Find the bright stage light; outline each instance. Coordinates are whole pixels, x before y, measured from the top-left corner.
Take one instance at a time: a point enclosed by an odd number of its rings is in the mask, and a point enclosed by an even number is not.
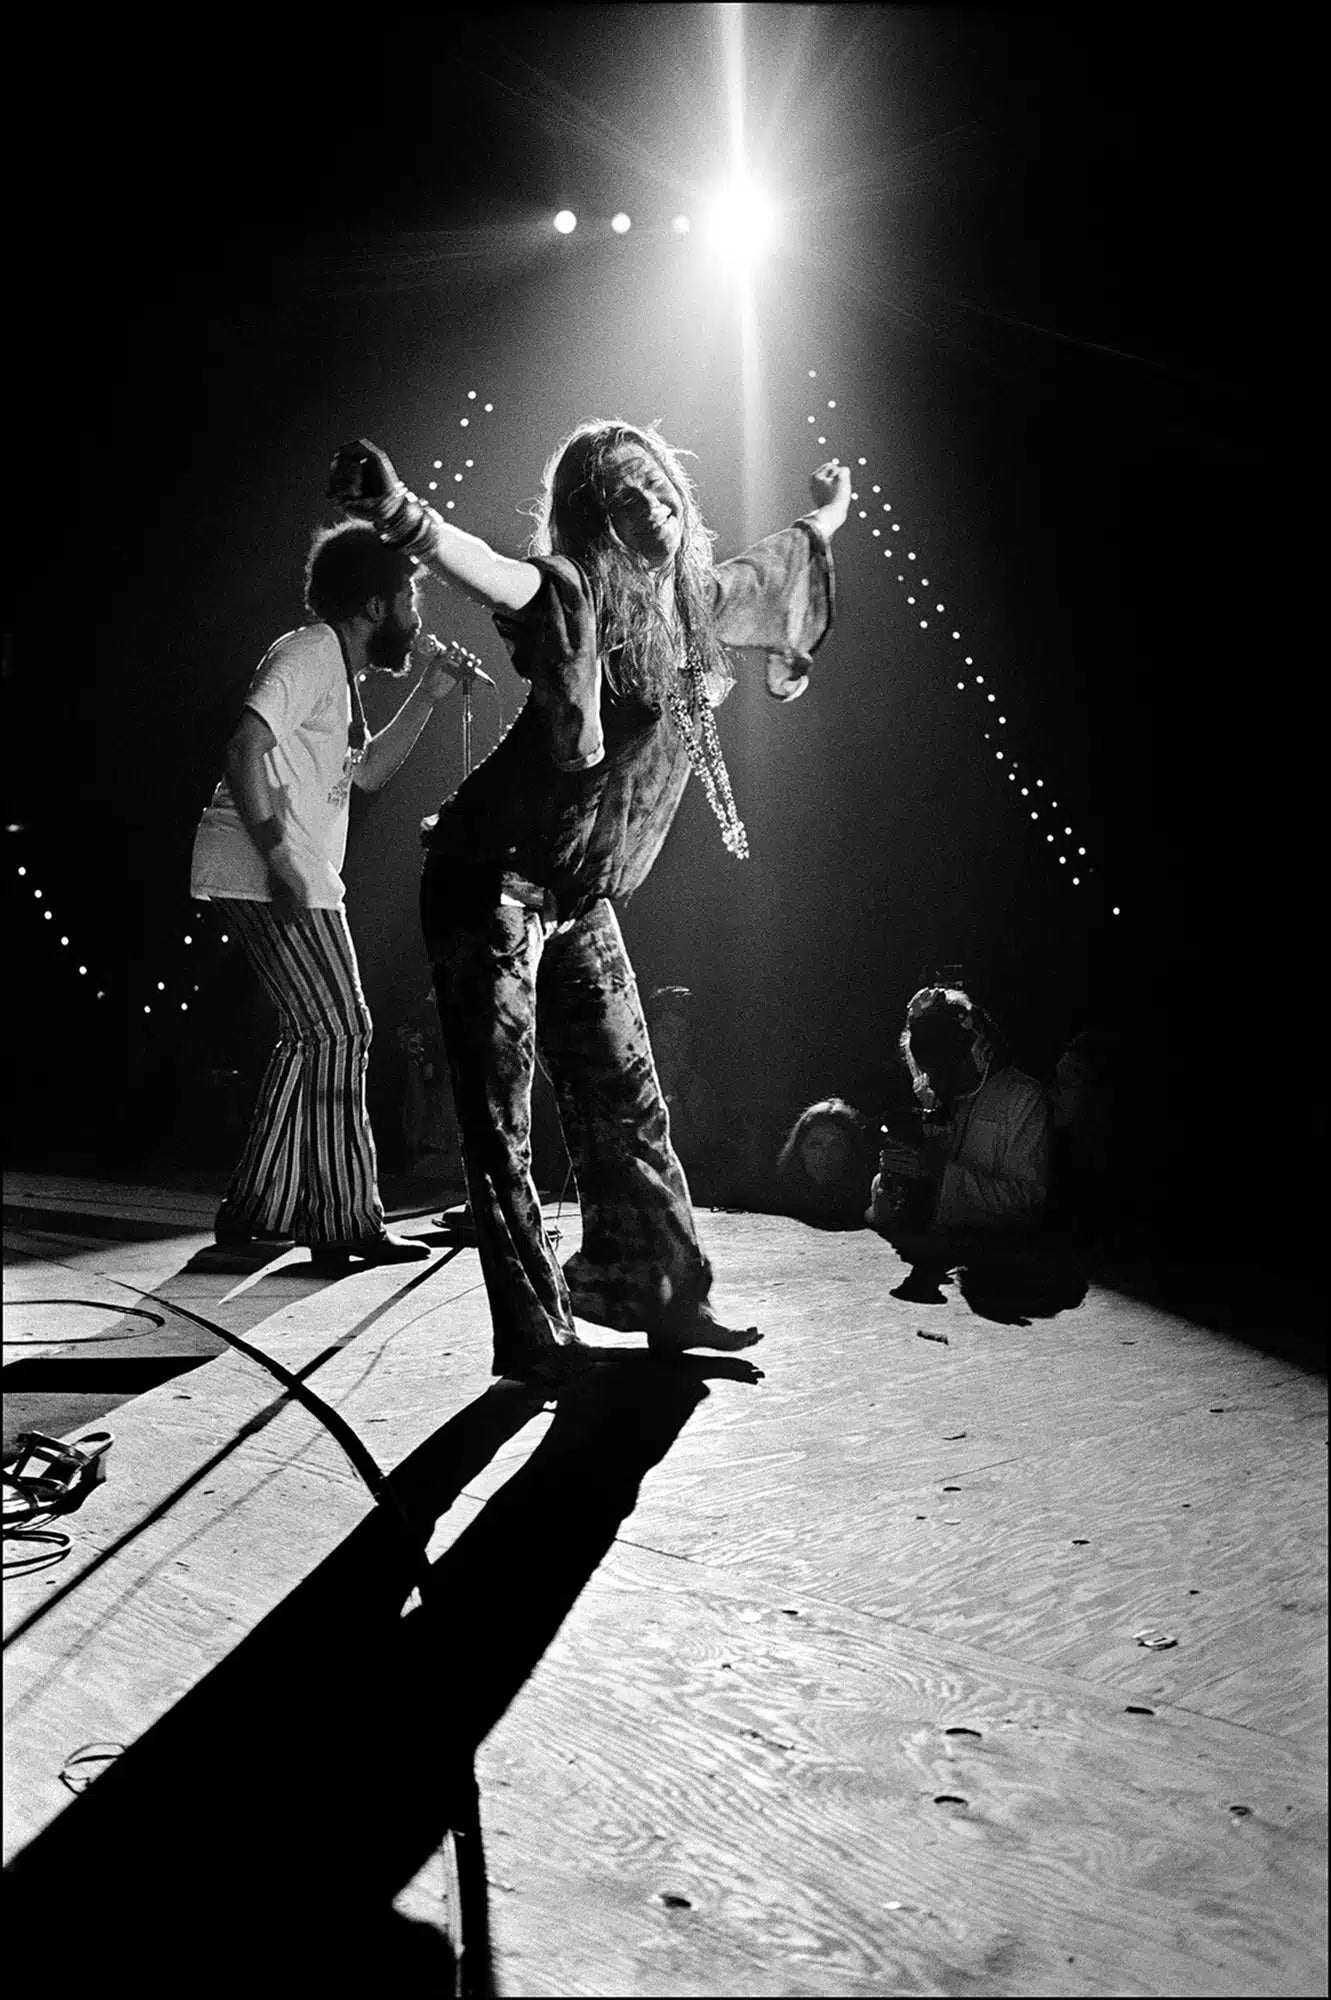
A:
[[[577,227],[577,217],[572,211],[562,210],[554,218],[554,227],[560,234],[569,234]]]
[[[611,219],[611,229],[618,234],[627,233],[631,227],[631,219],[625,212],[619,212]]]
[[[746,178],[738,178],[713,199],[708,218],[709,235],[714,249],[742,264],[751,262],[768,247],[774,235],[777,216],[775,206],[757,185]]]

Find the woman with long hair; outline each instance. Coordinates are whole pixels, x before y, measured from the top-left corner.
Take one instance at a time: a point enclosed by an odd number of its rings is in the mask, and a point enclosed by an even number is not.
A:
[[[421,913],[448,1058],[500,1374],[557,1382],[588,1363],[573,1318],[646,1333],[655,1350],[740,1349],[759,1338],[756,1329],[726,1329],[710,1310],[711,1264],[699,1243],[685,1176],[675,1154],[636,985],[614,912],[644,881],[670,829],[691,771],[699,775],[729,854],[742,861],[749,852],[712,716],[733,683],[728,648],[761,649],[770,693],[787,701],[805,692],[813,654],[831,626],[833,578],[829,541],[848,513],[851,474],[834,459],[811,476],[812,512],[720,565],[681,457],[654,428],[600,420],[579,425],[548,460],[528,559],[508,558],[446,521],[407,490],[381,449],[363,439],[340,450],[329,493],[347,510],[372,521],[384,539],[488,608],[531,695],[500,743],[426,823]],[[583,1246],[562,1270],[545,1230],[530,1165],[530,1096],[537,1047],[554,1084],[582,1208]]]

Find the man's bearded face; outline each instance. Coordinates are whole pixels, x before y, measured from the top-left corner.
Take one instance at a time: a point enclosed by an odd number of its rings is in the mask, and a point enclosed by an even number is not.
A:
[[[367,637],[366,653],[369,664],[377,671],[397,676],[408,672],[410,651],[422,629],[414,582],[404,586],[393,600],[384,619]]]

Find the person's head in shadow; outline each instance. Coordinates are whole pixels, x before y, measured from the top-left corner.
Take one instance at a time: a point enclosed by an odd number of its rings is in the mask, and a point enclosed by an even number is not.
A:
[[[1005,1068],[1009,1060],[1005,1040],[990,1016],[963,988],[939,985],[922,989],[910,1000],[900,1039],[902,1057],[909,1072],[917,1099],[928,1116],[938,1119],[950,1119],[962,1101],[976,1095],[991,1074]]]
[[[863,1224],[866,1195],[872,1172],[872,1153],[867,1123],[855,1108],[839,1097],[829,1097],[809,1105],[795,1121],[776,1159],[783,1211],[803,1219],[835,1227],[858,1227]]]
[[[1113,1234],[1122,1203],[1116,1167],[1117,1100],[1122,1062],[1122,1038],[1116,1031],[1087,1030],[1072,1037],[1059,1057],[1048,1090],[1053,1152],[1051,1191],[1051,1222],[1081,1236],[1099,1241]]]

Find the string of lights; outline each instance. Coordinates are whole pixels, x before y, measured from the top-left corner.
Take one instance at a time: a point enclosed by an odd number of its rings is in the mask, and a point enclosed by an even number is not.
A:
[[[480,405],[480,411],[472,410],[458,419],[458,428],[463,431],[470,431],[474,419],[479,415],[493,414],[495,405],[487,401]],[[452,484],[463,486],[467,473],[475,469],[475,457],[466,457],[463,462],[463,469],[453,471],[451,475]],[[445,472],[446,468],[443,458],[436,458],[432,463],[432,471],[437,474]],[[440,480],[432,477],[427,483],[427,490],[432,493],[439,492]],[[469,404],[477,404],[479,400],[478,392],[473,389],[466,391],[466,399]],[[454,510],[457,496],[446,498],[443,504],[445,511]],[[464,446],[475,440],[463,439]]]
[[[30,855],[14,862],[20,893],[31,897],[43,922],[53,925],[49,934],[58,951],[69,954],[66,961],[75,980],[86,982],[86,989],[94,1004],[124,999],[145,1016],[188,1013],[201,984],[190,976],[199,967],[193,962],[168,979],[154,979],[134,990],[94,969],[89,955],[80,948],[67,925],[58,920],[51,892],[37,881],[38,865]],[[198,958],[201,918],[182,934],[181,944]],[[11,837],[22,838],[29,829],[12,823],[5,830]],[[228,933],[221,933],[219,942],[224,946],[231,944]]]
[[[977,672],[973,653],[960,654],[960,665],[971,672],[956,680],[957,692],[978,694],[983,704],[980,718],[993,726],[983,730],[983,740],[992,747],[993,760],[1006,767],[1007,782],[1016,788],[1013,797],[1027,802],[1021,809],[1044,834],[1044,845],[1055,850],[1058,866],[1069,871],[1070,886],[1081,889],[1097,871],[1044,780],[997,741],[996,732],[1007,728],[1007,716],[998,712],[999,695],[985,673]],[[923,570],[923,563],[916,550],[905,548],[906,533],[891,502],[882,497],[882,483],[869,481],[867,458],[846,456],[868,492],[851,490],[859,521],[875,523],[868,530],[870,540],[881,542],[883,560],[904,565],[893,573],[922,632],[933,629],[950,634],[949,645],[964,645],[962,631],[946,617],[947,608]],[[806,425],[814,428],[819,447],[831,444],[830,432],[840,424],[837,398],[825,398],[815,388],[810,399],[825,406],[806,415]],[[809,368],[806,375],[810,385],[818,382],[818,370]],[[1121,916],[1121,906],[1111,901],[1110,915]],[[933,616],[945,621],[935,629]]]

